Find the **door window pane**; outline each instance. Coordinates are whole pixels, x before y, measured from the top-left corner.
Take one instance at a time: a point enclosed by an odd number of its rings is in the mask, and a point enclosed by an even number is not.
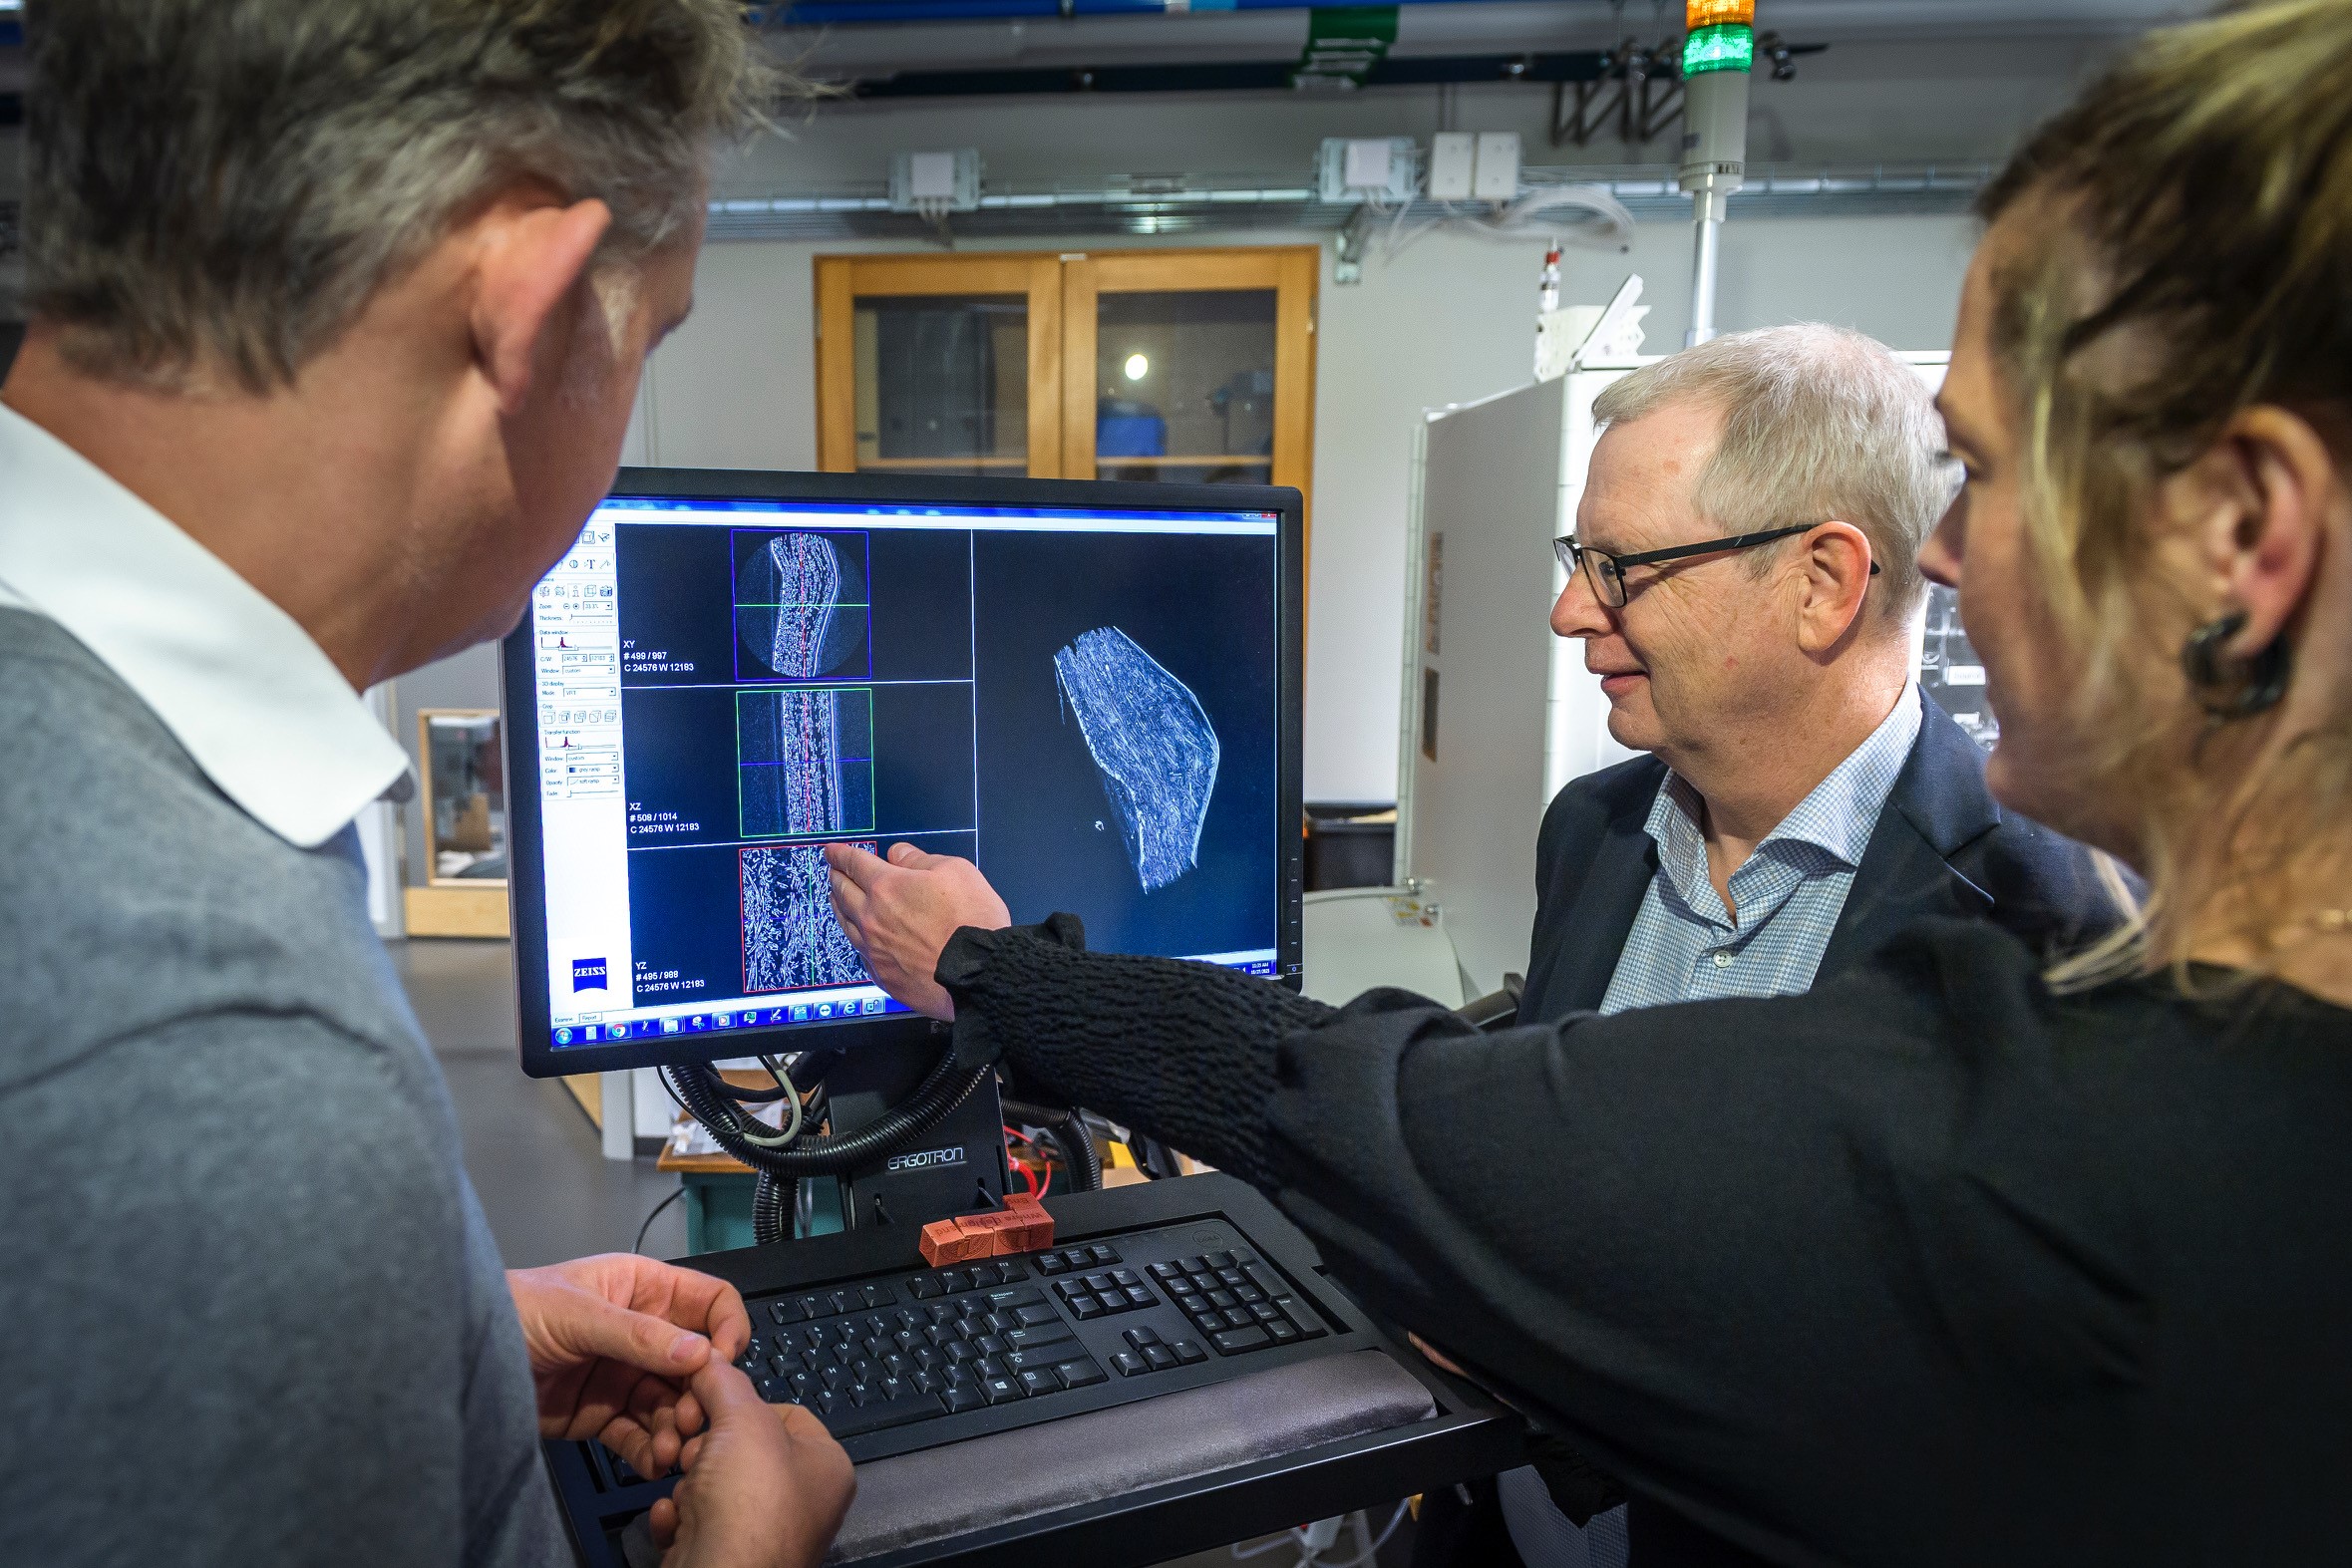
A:
[[[861,470],[910,471],[967,474],[1021,472],[1028,467],[1028,311],[1022,295],[858,297],[854,305],[856,467]]]
[[[1106,293],[1098,297],[1096,470],[1102,478],[1153,479],[1179,482],[1270,482],[1273,446],[1277,293],[1269,290]]]

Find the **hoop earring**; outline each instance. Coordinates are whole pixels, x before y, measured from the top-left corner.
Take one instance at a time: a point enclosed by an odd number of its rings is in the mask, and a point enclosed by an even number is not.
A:
[[[2244,659],[2230,659],[2223,653],[2224,645],[2244,628],[2249,616],[2241,610],[2229,612],[2199,627],[2184,643],[2181,657],[2183,670],[2200,707],[2216,725],[2252,717],[2276,705],[2283,698],[2291,671],[2291,654],[2282,637]]]

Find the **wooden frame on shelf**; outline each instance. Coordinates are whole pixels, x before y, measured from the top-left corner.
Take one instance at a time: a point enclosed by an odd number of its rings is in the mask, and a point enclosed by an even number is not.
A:
[[[511,934],[506,879],[441,877],[438,873],[438,843],[436,839],[431,731],[433,719],[499,719],[499,709],[419,709],[417,756],[424,829],[425,885],[408,885],[404,890],[406,925],[409,936],[506,939]]]
[[[824,256],[816,259],[819,469],[825,471],[930,471],[979,468],[1042,477],[1062,476],[1063,296],[1060,257],[1052,254],[1009,253],[954,256]],[[858,459],[857,298],[1020,294],[1027,300],[1027,459]]]

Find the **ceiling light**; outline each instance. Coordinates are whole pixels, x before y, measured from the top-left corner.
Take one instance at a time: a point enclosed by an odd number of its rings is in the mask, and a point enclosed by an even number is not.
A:
[[[1150,363],[1146,355],[1136,352],[1128,357],[1124,365],[1124,375],[1129,382],[1140,382],[1149,374]]]

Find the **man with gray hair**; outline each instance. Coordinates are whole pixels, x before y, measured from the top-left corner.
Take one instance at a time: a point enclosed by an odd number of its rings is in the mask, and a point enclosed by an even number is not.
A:
[[[713,140],[751,125],[774,87],[733,0],[32,0],[25,225],[31,328],[0,399],[0,1317],[11,1351],[0,1413],[13,1433],[0,1494],[12,1562],[549,1564],[573,1559],[540,1459],[541,1437],[602,1438],[644,1473],[686,1472],[647,1522],[672,1567],[811,1568],[849,1500],[848,1460],[808,1411],[766,1406],[731,1362],[751,1339],[744,1302],[720,1281],[626,1254],[505,1274],[465,1171],[449,1095],[368,919],[354,821],[407,768],[359,692],[512,625],[611,482],[645,355],[688,312]]]
[[[1572,536],[1555,542],[1567,581],[1550,617],[1557,635],[1578,638],[1610,704],[1610,734],[1647,756],[1570,783],[1550,805],[1538,839],[1538,910],[1518,1018],[1525,1023],[1708,998],[1794,994],[1853,964],[1922,914],[1988,917],[2050,946],[2070,944],[2115,918],[2088,850],[1998,808],[1984,786],[1982,754],[1910,678],[1913,629],[1925,589],[1915,555],[1949,499],[1940,422],[1921,378],[1872,340],[1845,329],[1809,323],[1721,337],[1623,377],[1594,402],[1597,441]],[[1609,1568],[1633,1560],[1672,1560],[1679,1520],[1644,1498],[1620,1509],[1608,1480],[1561,1451],[1498,1480],[1503,1515],[1528,1568]]]

